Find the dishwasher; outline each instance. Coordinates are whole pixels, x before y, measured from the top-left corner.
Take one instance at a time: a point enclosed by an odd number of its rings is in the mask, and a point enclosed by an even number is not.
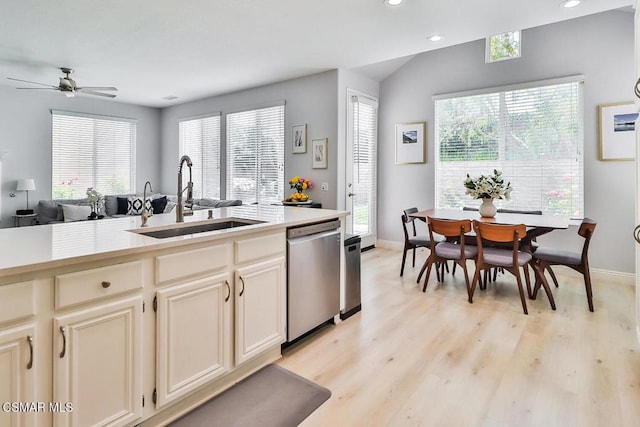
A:
[[[340,311],[340,253],[341,247],[340,220],[333,220],[296,227],[292,227],[287,230],[287,341],[291,342],[313,329],[334,318]]]

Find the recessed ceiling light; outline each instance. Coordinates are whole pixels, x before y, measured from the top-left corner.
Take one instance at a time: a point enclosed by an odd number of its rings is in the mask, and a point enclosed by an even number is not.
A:
[[[384,0],[384,3],[390,6],[397,6],[403,3],[404,0]]]
[[[444,37],[440,35],[433,35],[427,38],[433,42],[438,42],[442,40],[443,40]]]
[[[173,95],[169,95],[164,97],[161,99],[168,100],[174,100],[178,98],[178,97]]]
[[[566,0],[561,3],[561,5],[562,7],[567,8],[573,8],[578,6],[583,2],[580,0]]]

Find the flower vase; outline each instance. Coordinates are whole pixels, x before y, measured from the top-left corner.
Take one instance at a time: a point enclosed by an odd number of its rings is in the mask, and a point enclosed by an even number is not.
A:
[[[479,212],[482,217],[494,217],[497,211],[496,207],[493,203],[493,198],[483,198],[482,204],[481,204],[479,208]]]

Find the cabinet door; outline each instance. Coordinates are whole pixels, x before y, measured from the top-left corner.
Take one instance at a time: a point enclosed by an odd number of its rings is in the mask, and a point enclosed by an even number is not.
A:
[[[156,372],[157,394],[157,407],[161,407],[202,385],[228,372],[230,368],[231,338],[231,300],[230,273],[224,273],[160,290],[157,293],[157,368]]]
[[[34,358],[35,326],[31,325],[21,326],[0,331],[0,402],[4,405],[15,403],[36,403],[35,392],[36,366],[33,362]],[[35,412],[18,408],[9,408],[9,410],[0,409],[0,426],[22,427],[35,425]]]
[[[236,270],[235,277],[236,311],[235,315],[236,339],[235,362],[239,365],[275,345],[283,343],[285,339],[285,257],[280,257],[272,260],[250,265]]]
[[[54,321],[54,380],[53,401],[63,405],[68,402],[73,405],[72,411],[54,413],[54,426],[120,426],[129,424],[141,417],[142,409],[142,336],[142,298],[138,296],[85,309],[79,309],[67,315],[55,316]]]

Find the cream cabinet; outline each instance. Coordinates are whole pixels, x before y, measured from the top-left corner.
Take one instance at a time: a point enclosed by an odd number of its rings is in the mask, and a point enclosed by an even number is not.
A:
[[[156,368],[157,408],[162,407],[203,385],[229,372],[231,368],[232,338],[231,315],[232,294],[230,273],[226,272],[162,289],[157,292],[156,351]]]
[[[5,408],[4,406],[21,403],[26,404],[36,402],[35,389],[37,376],[36,371],[37,366],[34,362],[36,331],[35,325],[31,323],[26,325],[12,328],[0,329],[0,402],[3,406],[0,410],[0,426],[22,427],[35,425],[35,411],[30,411],[9,406]]]
[[[54,339],[53,364],[53,401],[63,404],[72,403],[72,411],[60,411],[53,414],[53,426],[119,426],[130,425],[142,416],[142,313],[143,303],[140,295],[77,309],[67,314],[55,316],[53,324]]]
[[[236,343],[235,362],[239,365],[251,359],[266,350],[285,341],[286,336],[285,327],[285,257],[277,257],[266,261],[256,263],[237,269],[235,273],[236,294],[235,307],[235,333]]]

